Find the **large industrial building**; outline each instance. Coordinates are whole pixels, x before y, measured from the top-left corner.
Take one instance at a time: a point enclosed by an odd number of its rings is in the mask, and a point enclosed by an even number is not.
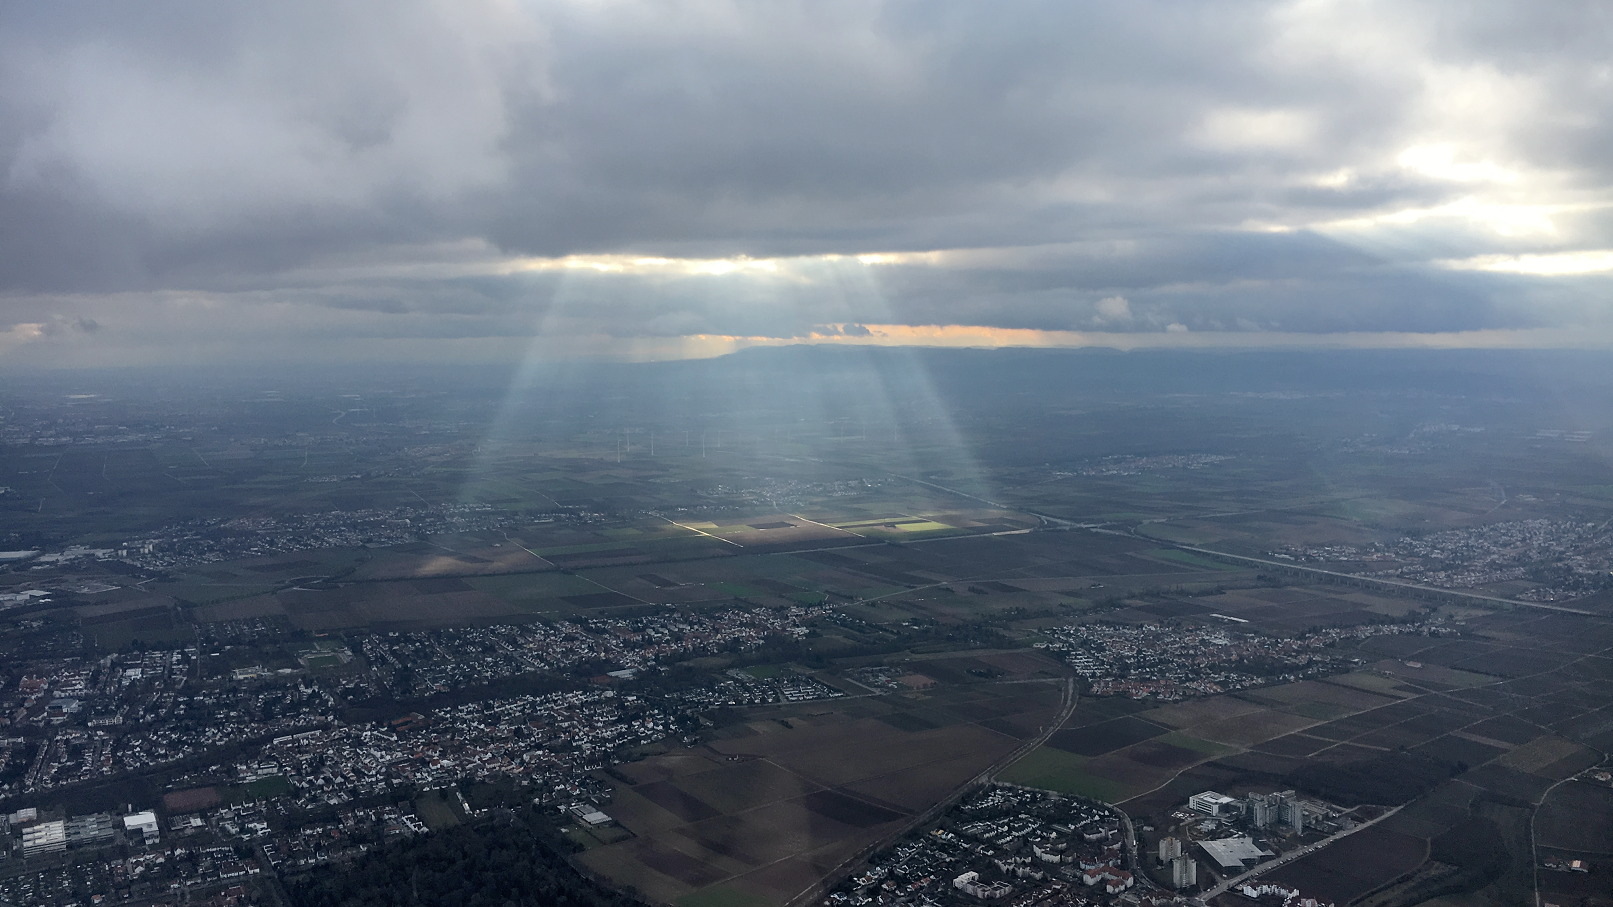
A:
[[[1257,846],[1249,836],[1237,836],[1218,840],[1202,841],[1198,844],[1210,859],[1225,873],[1241,873],[1245,868],[1273,855]]]

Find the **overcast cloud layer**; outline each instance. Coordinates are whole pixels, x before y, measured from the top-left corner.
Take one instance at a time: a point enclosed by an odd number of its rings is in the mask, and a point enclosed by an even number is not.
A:
[[[0,7],[0,365],[74,365],[263,357],[477,358],[526,354],[706,355],[749,343],[816,341],[1182,345],[1404,342],[1613,346],[1607,299],[1613,267],[1610,17],[1604,3],[1032,3],[388,2],[370,4],[8,3]]]

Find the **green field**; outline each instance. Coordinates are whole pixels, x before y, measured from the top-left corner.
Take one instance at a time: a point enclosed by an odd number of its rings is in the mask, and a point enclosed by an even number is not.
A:
[[[1124,799],[1128,792],[1122,784],[1088,774],[1085,769],[1087,758],[1043,745],[998,774],[998,779],[1005,782],[1112,802]]]
[[[1243,568],[1223,563],[1192,552],[1184,551],[1177,549],[1154,549],[1145,553],[1158,558],[1208,569],[1227,571],[1235,571]]]
[[[1208,758],[1214,758],[1234,752],[1238,748],[1190,736],[1180,732],[1171,732],[1157,739],[1161,742],[1203,754]]]
[[[432,830],[439,830],[461,824],[463,820],[455,798],[451,796],[445,798],[441,796],[442,791],[432,791],[414,800],[415,810],[423,822]]]
[[[283,776],[274,776],[260,779],[249,783],[230,787],[225,799],[234,802],[262,799],[281,796],[289,792],[290,786],[288,779]]]

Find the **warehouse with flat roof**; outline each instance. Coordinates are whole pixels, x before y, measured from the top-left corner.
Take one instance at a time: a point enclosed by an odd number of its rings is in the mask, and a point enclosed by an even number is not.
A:
[[[1245,868],[1273,855],[1273,853],[1260,849],[1249,836],[1238,836],[1224,839],[1201,841],[1199,847],[1225,872],[1240,872]]]

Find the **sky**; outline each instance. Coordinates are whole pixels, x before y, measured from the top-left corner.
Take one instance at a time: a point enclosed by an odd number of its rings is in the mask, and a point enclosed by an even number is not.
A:
[[[668,360],[790,343],[1151,348],[1613,347],[1612,64],[1605,48],[1613,17],[1605,3],[1233,2],[774,2],[578,0],[308,3],[0,2],[0,368],[248,362],[458,362],[580,357]]]

